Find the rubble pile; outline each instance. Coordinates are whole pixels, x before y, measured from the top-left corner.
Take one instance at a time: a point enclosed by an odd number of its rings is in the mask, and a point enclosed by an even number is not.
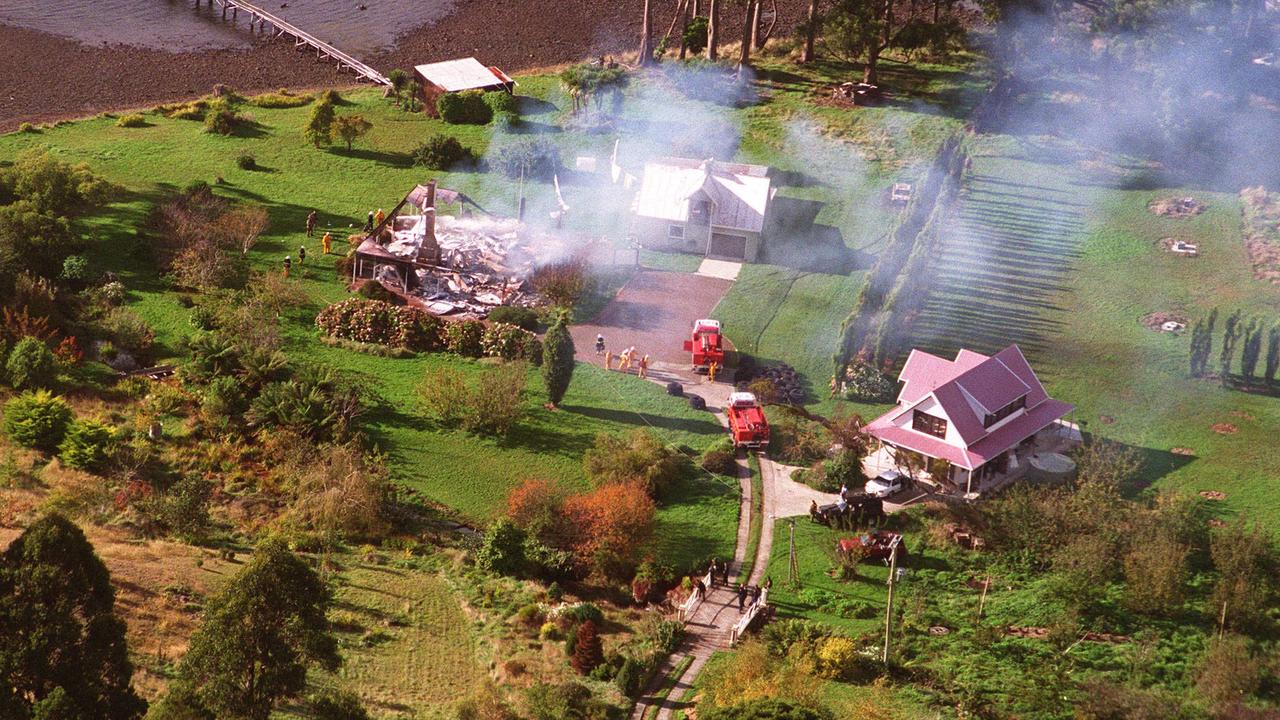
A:
[[[1157,215],[1174,218],[1183,218],[1197,216],[1207,208],[1206,204],[1192,197],[1179,197],[1177,198],[1164,198],[1151,201],[1148,205],[1149,211]]]
[[[427,311],[437,315],[463,314],[484,318],[493,307],[501,305],[536,306],[541,301],[528,287],[528,278],[539,263],[549,260],[562,249],[550,238],[522,235],[520,224],[514,219],[460,218],[442,216],[437,219],[436,236],[440,251],[440,262],[434,266],[418,269],[418,294],[425,301]]]

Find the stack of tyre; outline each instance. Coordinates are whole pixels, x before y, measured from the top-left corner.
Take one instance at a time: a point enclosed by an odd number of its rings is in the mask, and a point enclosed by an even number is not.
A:
[[[799,405],[804,403],[806,399],[806,394],[802,386],[800,378],[794,368],[784,362],[761,367],[752,367],[749,377],[742,378],[742,370],[739,371],[739,384],[744,390],[749,383],[762,379],[768,379],[775,387],[778,394],[778,402]]]

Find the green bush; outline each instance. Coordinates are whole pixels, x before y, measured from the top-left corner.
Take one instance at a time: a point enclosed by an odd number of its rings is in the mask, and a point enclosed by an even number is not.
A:
[[[211,523],[209,512],[210,483],[199,476],[193,475],[181,479],[172,486],[160,501],[157,513],[160,522],[172,536],[189,543],[198,542],[206,536]]]
[[[103,321],[103,328],[109,334],[112,341],[117,347],[138,355],[144,355],[151,350],[155,337],[154,331],[142,316],[128,308],[118,307],[109,312]]]
[[[301,107],[310,103],[315,99],[311,94],[293,94],[284,89],[274,93],[264,93],[252,97],[248,100],[253,106],[269,109],[280,109]]]
[[[206,132],[224,135],[230,135],[234,133],[242,119],[236,112],[234,105],[227,98],[218,98],[210,102],[204,117],[205,128]]]
[[[848,450],[843,450],[833,458],[826,460],[823,465],[826,487],[817,488],[826,492],[837,492],[842,486],[848,488],[852,491],[857,491],[863,487],[867,479],[862,466],[862,458],[858,453]]]
[[[45,390],[24,393],[9,400],[4,406],[4,431],[13,441],[23,446],[53,452],[63,439],[73,414],[65,401]]]
[[[113,439],[112,428],[101,423],[86,420],[71,422],[58,448],[59,457],[64,465],[81,470],[93,472],[99,471],[105,466]]]
[[[148,124],[145,117],[140,114],[128,114],[120,117],[117,121],[116,126],[123,128],[135,128],[146,127]]]
[[[561,168],[560,149],[546,137],[515,142],[500,148],[492,154],[490,164],[509,178],[519,178],[522,174],[527,178],[536,178],[548,180]]]
[[[24,337],[15,345],[6,362],[7,375],[10,383],[15,389],[47,388],[51,386],[56,376],[56,358],[46,344],[32,337]]]
[[[466,357],[483,357],[483,346],[482,342],[485,328],[483,323],[473,320],[464,320],[444,323],[443,335],[446,348],[451,352]]]
[[[525,561],[524,556],[525,533],[508,518],[500,518],[486,531],[481,546],[476,555],[476,566],[483,570],[503,575],[516,576],[523,571]]]
[[[62,279],[66,280],[73,283],[81,283],[87,279],[89,270],[89,266],[87,258],[82,255],[71,255],[64,259],[61,275]]]
[[[708,36],[709,21],[706,16],[695,16],[685,28],[683,34],[684,43],[688,52],[695,56],[706,48]]]
[[[465,160],[471,159],[471,152],[461,144],[457,138],[446,135],[435,135],[412,151],[412,157],[415,164],[432,170],[444,171]]]
[[[483,98],[485,103],[489,108],[494,118],[504,117],[510,120],[519,120],[519,104],[517,99],[510,93],[503,91],[486,92]]]
[[[488,319],[494,323],[503,323],[516,326],[525,330],[536,332],[538,328],[538,315],[533,309],[523,307],[502,305],[495,308],[489,313]]]
[[[736,476],[738,468],[732,442],[726,438],[718,442],[704,452],[699,462],[700,466],[706,470],[717,475]]]
[[[401,305],[404,301],[397,295],[388,290],[381,282],[374,280],[365,283],[358,289],[358,294],[363,297],[395,305]]]
[[[39,129],[29,122],[23,122],[18,127],[17,133],[31,134],[40,132]]]
[[[476,90],[446,93],[437,98],[437,110],[441,119],[450,124],[470,124],[483,125],[489,123],[493,117],[493,111],[486,101],[483,92]]]

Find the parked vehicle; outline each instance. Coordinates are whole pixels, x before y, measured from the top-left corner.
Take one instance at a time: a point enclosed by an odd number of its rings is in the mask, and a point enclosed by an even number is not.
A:
[[[907,486],[907,477],[895,470],[888,470],[880,473],[877,477],[867,481],[864,488],[866,493],[872,497],[881,498],[888,497],[899,492]]]

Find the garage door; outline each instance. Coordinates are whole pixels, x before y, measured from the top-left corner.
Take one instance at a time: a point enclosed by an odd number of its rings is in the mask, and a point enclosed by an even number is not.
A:
[[[741,260],[745,259],[747,237],[716,233],[712,235],[707,255],[711,256]]]

